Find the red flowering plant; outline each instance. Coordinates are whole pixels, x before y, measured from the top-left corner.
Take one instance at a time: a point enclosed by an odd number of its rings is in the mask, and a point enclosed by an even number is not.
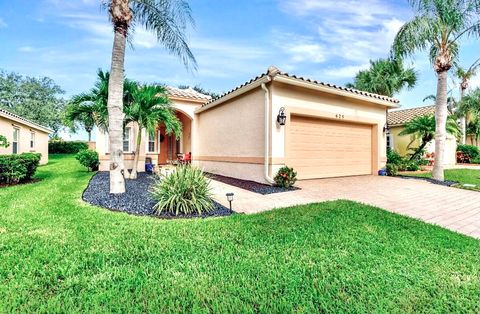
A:
[[[277,186],[285,188],[289,188],[293,186],[295,183],[297,179],[296,178],[297,173],[292,168],[285,166],[281,168],[280,168],[274,178],[274,180]]]

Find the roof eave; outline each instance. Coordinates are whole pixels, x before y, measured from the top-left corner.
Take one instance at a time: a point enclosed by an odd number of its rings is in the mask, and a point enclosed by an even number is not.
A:
[[[2,116],[17,123],[26,125],[31,128],[42,131],[49,134],[53,133],[54,131],[50,129],[32,122],[22,118],[17,117],[17,115],[10,113],[6,111],[0,111],[0,116]]]
[[[370,96],[363,95],[357,94],[347,91],[339,90],[340,89],[320,85],[316,83],[303,80],[283,75],[278,75],[274,77],[274,81],[282,82],[288,84],[320,91],[332,94],[365,101],[374,103],[390,108],[399,108],[400,106],[399,102],[395,102],[378,99]]]

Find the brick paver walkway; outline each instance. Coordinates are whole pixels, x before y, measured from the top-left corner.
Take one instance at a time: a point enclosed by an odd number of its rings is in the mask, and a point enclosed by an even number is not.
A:
[[[480,239],[480,192],[465,190],[437,185],[419,180],[372,176],[353,177],[300,181],[297,184],[302,190],[266,195],[261,195],[215,181],[212,182],[216,200],[228,207],[225,195],[228,191],[235,193],[233,205],[235,211],[249,214],[256,213],[275,208],[331,200],[346,199],[360,202],[382,208],[392,212],[412,217],[453,230]]]

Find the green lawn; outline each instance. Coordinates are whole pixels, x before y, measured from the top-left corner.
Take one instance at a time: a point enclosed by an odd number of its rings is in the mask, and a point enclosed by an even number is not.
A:
[[[320,312],[480,312],[478,297],[480,289],[479,241],[430,225],[371,207],[345,201],[331,202],[280,209],[257,215],[236,215],[226,218],[167,221],[112,212],[81,202],[81,194],[91,176],[80,167],[72,157],[51,156],[49,165],[40,168],[38,176],[44,180],[38,183],[0,189],[0,312],[204,312],[244,312],[249,313]]]
[[[449,169],[445,171],[445,180],[460,182],[459,183],[458,187],[467,189],[480,190],[480,170],[466,169]],[[432,177],[431,171],[427,173],[404,173],[404,175],[411,176],[430,178]],[[463,184],[472,184],[477,186],[475,187],[463,187]]]

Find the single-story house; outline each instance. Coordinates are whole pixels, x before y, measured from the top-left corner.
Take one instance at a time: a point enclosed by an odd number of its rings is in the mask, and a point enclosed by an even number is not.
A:
[[[176,153],[192,153],[192,163],[212,173],[269,184],[279,168],[285,165],[292,167],[297,171],[299,179],[307,179],[374,174],[386,164],[386,127],[388,109],[399,107],[399,101],[388,97],[342,87],[284,73],[271,66],[268,71],[235,88],[215,100],[191,90],[179,90],[173,87],[168,90],[174,107],[183,124],[183,138],[177,142],[174,137],[165,135],[161,124],[154,136],[150,136],[141,146],[140,160],[150,157],[159,165],[175,159]],[[132,167],[133,140],[137,131],[134,125],[126,128],[124,144],[126,167]],[[108,170],[108,150],[107,135],[100,132],[97,136],[97,148],[101,157],[101,170]],[[142,171],[144,166],[142,162],[137,170]]]
[[[26,152],[32,152],[41,153],[42,157],[41,158],[40,164],[44,164],[48,163],[48,144],[49,136],[53,131],[46,127],[40,125],[3,109],[0,109],[0,134],[6,137],[10,145],[6,148],[0,147],[0,155],[13,154],[18,154]]]
[[[430,115],[435,115],[435,105],[426,106],[406,109],[398,110],[392,110],[388,112],[388,120],[389,131],[387,135],[387,147],[400,153],[403,157],[412,152],[408,148],[417,148],[420,144],[420,139],[415,139],[410,135],[399,135],[404,129],[406,123],[419,116]],[[457,142],[456,137],[450,134],[447,134],[447,138],[445,146],[445,165],[452,165],[456,164],[456,154]],[[435,151],[435,139],[426,146],[426,150],[429,154]]]

